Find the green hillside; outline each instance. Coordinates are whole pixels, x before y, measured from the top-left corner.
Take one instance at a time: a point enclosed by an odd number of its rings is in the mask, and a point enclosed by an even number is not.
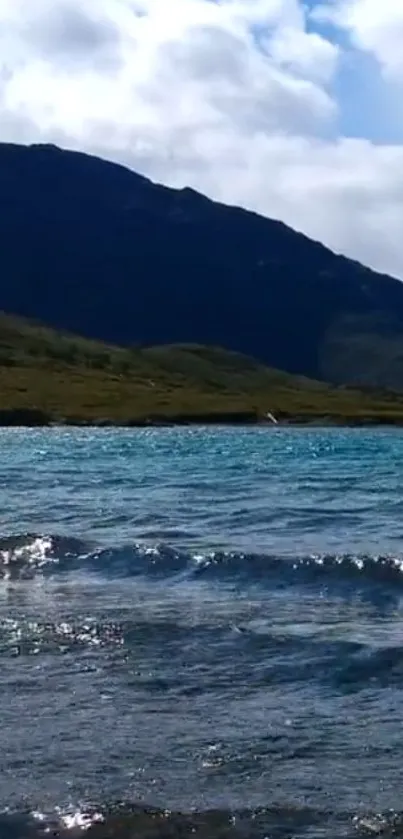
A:
[[[260,360],[262,364],[316,380],[355,387],[390,388],[403,391],[403,283],[335,253],[284,224],[235,206],[226,206],[188,188],[174,189],[157,184],[123,167],[91,156],[46,145],[25,146],[0,143],[0,276],[0,310],[43,321],[50,326],[108,343],[154,345],[193,343],[225,347]]]
[[[25,320],[0,313],[0,423],[47,421],[132,423],[176,421],[254,421],[270,411],[284,421],[403,422],[403,395],[370,391],[366,393],[344,388],[335,388],[268,368],[244,355],[218,348],[193,345],[121,348],[92,341],[57,331]]]

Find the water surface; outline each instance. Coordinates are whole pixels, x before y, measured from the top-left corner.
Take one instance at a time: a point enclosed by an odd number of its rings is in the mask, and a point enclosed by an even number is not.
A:
[[[229,837],[305,837],[401,833],[403,761],[403,432],[383,431],[263,428],[0,431],[0,663],[1,667],[0,788],[0,839],[74,835],[88,829],[88,837],[176,836]]]

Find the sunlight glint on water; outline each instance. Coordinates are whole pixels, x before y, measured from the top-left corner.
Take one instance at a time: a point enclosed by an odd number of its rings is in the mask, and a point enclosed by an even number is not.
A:
[[[195,429],[1,431],[0,650],[2,694],[0,816],[0,839],[83,835],[102,837],[154,836],[257,837],[402,835],[403,701],[403,436],[400,432],[304,429]]]

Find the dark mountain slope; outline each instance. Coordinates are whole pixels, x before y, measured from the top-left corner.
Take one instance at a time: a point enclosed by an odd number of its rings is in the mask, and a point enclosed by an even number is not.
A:
[[[219,345],[250,354],[276,367],[295,373],[350,382],[359,381],[403,387],[403,286],[396,280],[378,274],[334,253],[281,224],[240,209],[215,203],[189,189],[171,191],[123,168],[91,157],[46,146],[25,147],[0,144],[0,309],[39,319],[74,332],[115,343],[158,343],[188,342]]]

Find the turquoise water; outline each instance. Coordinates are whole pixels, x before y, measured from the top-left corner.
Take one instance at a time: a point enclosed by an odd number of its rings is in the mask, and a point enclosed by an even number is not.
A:
[[[112,545],[134,540],[161,541],[193,548],[201,546],[277,552],[283,556],[306,551],[396,551],[403,534],[403,434],[399,431],[261,429],[211,431],[199,429],[126,431],[2,431],[1,436],[0,493],[4,533],[37,532],[72,535]]]
[[[3,839],[82,834],[128,838],[129,820],[136,824],[136,835],[172,834],[234,837],[349,836],[353,833],[393,835],[402,832],[403,728],[403,432],[397,431],[276,428],[239,429],[51,430],[3,430],[0,434],[0,644],[2,719],[0,730],[0,835]]]

